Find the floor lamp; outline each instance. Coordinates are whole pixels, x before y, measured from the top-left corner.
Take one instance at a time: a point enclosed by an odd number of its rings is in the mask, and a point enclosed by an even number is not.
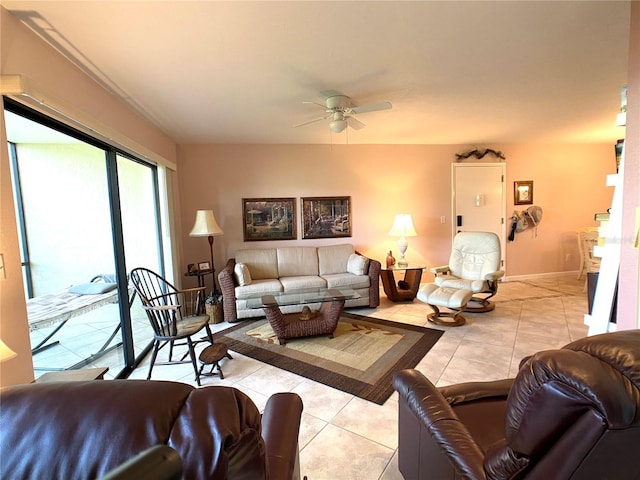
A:
[[[195,223],[189,235],[194,237],[203,236],[207,236],[210,247],[210,265],[213,278],[213,282],[212,295],[217,293],[215,278],[215,271],[213,257],[213,250],[214,236],[223,235],[223,231],[217,223],[212,210],[198,210],[196,216]]]

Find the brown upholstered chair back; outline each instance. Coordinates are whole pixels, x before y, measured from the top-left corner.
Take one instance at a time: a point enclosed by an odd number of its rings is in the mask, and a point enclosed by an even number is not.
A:
[[[400,397],[399,467],[405,478],[420,479],[565,479],[577,480],[622,479],[636,480],[640,478],[640,347],[640,329],[592,336],[571,343],[560,349],[539,352],[523,360],[516,378],[499,381],[467,383],[437,388],[419,372],[410,369],[395,374],[394,385]]]
[[[529,478],[578,478],[601,470],[604,478],[614,454],[618,464],[627,462],[637,464],[637,453],[640,449],[640,332],[628,332],[615,335],[604,335],[585,338],[569,344],[560,350],[540,352],[524,360],[507,399],[505,430],[505,446],[492,449],[485,459],[485,465],[501,464],[501,468],[514,472],[527,468]]]
[[[273,468],[278,468],[280,478],[290,478],[293,464],[283,450],[271,456],[268,443],[262,437],[274,434],[263,431],[262,416],[251,400],[243,392],[231,387],[207,387],[195,389],[189,385],[173,382],[133,380],[106,380],[89,382],[56,382],[16,386],[2,390],[0,414],[0,479],[93,479],[98,478],[153,445],[166,444],[179,452],[184,468],[184,478],[199,479],[261,479],[274,475]],[[297,438],[301,404],[300,398],[292,394],[279,394],[270,398],[264,415],[292,424],[291,432],[275,432],[283,441],[283,448],[297,452]],[[282,459],[289,461],[287,465],[276,465]]]

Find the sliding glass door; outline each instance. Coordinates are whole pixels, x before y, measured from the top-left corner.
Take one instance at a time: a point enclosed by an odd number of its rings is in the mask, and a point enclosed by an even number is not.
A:
[[[160,224],[158,220],[160,218],[158,192],[158,179],[157,170],[142,162],[117,154],[116,161],[118,176],[118,188],[121,211],[121,220],[126,269],[128,274],[135,267],[145,267],[157,272],[164,272]],[[146,315],[138,298],[132,292],[130,313],[131,327],[131,333],[135,356],[140,355],[153,339],[153,333]]]
[[[5,102],[5,112],[22,254],[25,289],[36,377],[48,370],[72,369],[88,366],[109,366],[108,376],[125,376],[135,365],[135,358],[144,353],[152,337],[152,332],[128,279],[128,272],[139,265],[164,273],[158,204],[158,177],[156,167],[67,128],[10,102]]]

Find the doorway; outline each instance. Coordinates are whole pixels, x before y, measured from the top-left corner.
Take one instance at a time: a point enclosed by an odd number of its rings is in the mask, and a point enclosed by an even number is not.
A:
[[[502,268],[505,269],[506,221],[506,194],[505,190],[506,168],[506,163],[489,163],[469,164],[453,163],[452,168],[452,239],[459,231],[483,231],[496,233],[500,240],[501,248]]]

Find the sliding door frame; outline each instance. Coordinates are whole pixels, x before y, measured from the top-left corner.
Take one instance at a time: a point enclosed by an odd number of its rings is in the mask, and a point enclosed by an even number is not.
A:
[[[128,279],[126,266],[122,222],[122,214],[118,181],[117,158],[119,156],[151,168],[153,179],[153,190],[156,220],[156,233],[159,273],[165,276],[165,268],[159,193],[157,165],[138,158],[114,146],[99,140],[75,129],[57,120],[9,98],[3,97],[5,110],[60,132],[99,149],[105,151],[105,166],[107,173],[108,191],[115,269],[118,293],[120,298],[119,307],[123,352],[124,367],[115,378],[126,378],[150,351],[153,342],[149,343],[136,358],[134,346],[130,306],[129,295]],[[10,155],[17,185],[14,185],[18,196],[17,226],[22,233],[23,251],[26,256],[23,266],[25,270],[25,286],[30,299],[33,293],[33,287],[28,259],[28,244],[19,178],[17,164],[18,160],[15,145],[10,142]]]

